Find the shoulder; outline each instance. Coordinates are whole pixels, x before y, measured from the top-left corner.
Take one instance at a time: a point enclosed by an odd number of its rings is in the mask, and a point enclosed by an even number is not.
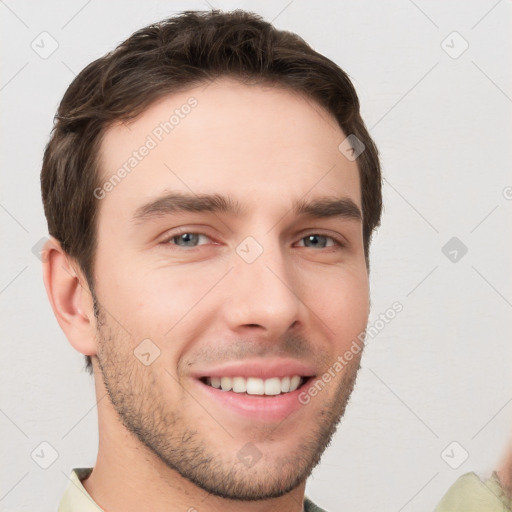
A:
[[[473,472],[463,475],[451,486],[436,508],[434,512],[507,512],[512,511],[512,504],[510,498],[507,497],[502,488],[496,473],[493,473],[490,478],[482,480]]]

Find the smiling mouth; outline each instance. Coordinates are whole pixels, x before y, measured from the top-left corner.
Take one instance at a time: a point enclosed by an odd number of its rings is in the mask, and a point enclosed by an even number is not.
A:
[[[291,375],[282,378],[276,377],[265,379],[254,377],[203,377],[199,379],[203,384],[225,392],[231,392],[244,395],[267,396],[278,396],[293,392],[302,387],[313,376],[307,376]]]

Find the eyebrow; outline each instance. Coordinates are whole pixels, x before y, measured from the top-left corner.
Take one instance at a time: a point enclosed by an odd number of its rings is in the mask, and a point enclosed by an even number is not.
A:
[[[173,213],[194,212],[226,213],[235,216],[242,216],[246,210],[242,204],[232,197],[218,194],[191,194],[180,192],[172,192],[139,207],[134,214],[134,221],[138,223]],[[362,221],[362,212],[352,199],[345,197],[335,197],[327,196],[308,201],[301,199],[295,201],[292,210],[296,216],[302,216],[314,218],[327,218],[340,217],[345,219]]]

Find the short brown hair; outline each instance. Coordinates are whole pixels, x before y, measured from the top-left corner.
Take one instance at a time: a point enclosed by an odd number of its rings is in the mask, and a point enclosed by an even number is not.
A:
[[[103,134],[115,122],[133,119],[162,97],[223,76],[232,76],[240,80],[263,82],[299,92],[314,100],[334,116],[345,134],[357,137],[364,145],[364,150],[357,158],[362,193],[363,233],[366,264],[369,270],[369,247],[373,231],[380,223],[382,207],[381,176],[378,152],[361,118],[357,94],[347,74],[329,59],[313,50],[304,40],[294,33],[277,29],[258,15],[240,10],[228,12],[213,11],[186,11],[137,31],[115,49],[86,66],[76,77],[66,91],[58,108],[50,138],[44,153],[41,175],[42,197],[50,234],[60,241],[63,249],[81,267],[96,304],[94,289],[94,256],[96,248],[96,222],[98,201],[93,191],[99,186],[100,174],[99,150]],[[86,356],[86,369],[92,374],[91,358]]]

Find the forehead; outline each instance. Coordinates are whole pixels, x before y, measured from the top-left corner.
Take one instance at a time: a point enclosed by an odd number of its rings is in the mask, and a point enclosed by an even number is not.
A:
[[[143,201],[169,190],[197,193],[222,192],[256,204],[261,200],[281,202],[287,197],[299,198],[308,192],[314,195],[339,194],[350,197],[360,206],[359,174],[356,162],[350,161],[339,151],[338,146],[346,137],[333,116],[313,100],[294,92],[278,87],[242,84],[232,79],[223,79],[166,96],[154,103],[134,121],[114,125],[106,131],[100,147],[101,186],[109,190],[100,204],[100,209],[110,209],[122,204],[134,210]]]

